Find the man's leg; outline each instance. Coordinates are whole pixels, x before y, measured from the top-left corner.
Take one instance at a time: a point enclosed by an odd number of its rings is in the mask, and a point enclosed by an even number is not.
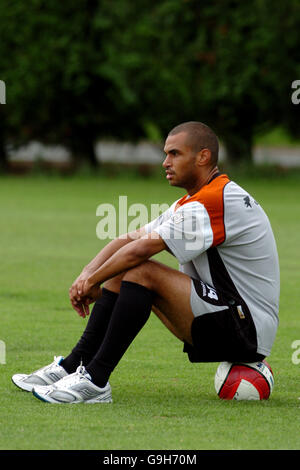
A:
[[[102,290],[102,295],[95,303],[91,312],[85,329],[80,339],[71,352],[60,364],[69,374],[75,372],[77,368],[81,363],[85,366],[90,362],[98,350],[103,340],[118,296],[118,294],[111,290],[104,288]]]
[[[14,374],[12,378],[13,383],[23,390],[32,391],[34,386],[52,384],[56,382],[68,374],[74,373],[80,364],[87,365],[92,359],[99,348],[105,335],[116,300],[118,297],[118,290],[115,290],[113,285],[116,281],[113,283],[107,284],[107,288],[102,289],[102,297],[98,299],[94,305],[85,329],[81,337],[69,355],[64,358],[61,356],[55,357],[53,363],[49,364],[42,368],[29,374]],[[112,290],[108,289],[111,284]]]
[[[161,263],[154,261],[150,261],[140,266],[103,283],[105,287],[113,292],[120,293],[122,279],[130,280],[150,288],[155,294],[153,300],[152,310],[167,328],[182,342],[186,341],[192,344],[190,332],[191,324],[194,318],[190,305],[190,292],[191,286],[190,281],[190,277]],[[170,280],[173,285],[177,285],[175,294],[172,290],[170,292],[166,292],[165,282]],[[150,285],[149,280],[152,284],[152,279],[157,285],[155,289]],[[139,275],[143,270],[143,280]],[[184,317],[182,317],[182,310],[184,310]]]
[[[179,338],[191,344],[191,325],[194,318],[190,305],[190,298],[191,280],[187,275],[154,261],[148,261],[126,272],[121,283],[120,293],[117,300],[103,341],[93,360],[87,365],[86,369],[91,376],[94,383],[101,388],[106,384],[110,375],[136,336],[148,319],[154,304],[157,314],[168,328]]]
[[[60,364],[69,374],[75,372],[77,368],[81,363],[85,366],[91,361],[101,345],[105,335],[119,292],[124,272],[122,274],[105,282],[102,289],[102,295],[95,303],[92,310],[86,327],[81,337],[78,342],[67,357],[62,360]]]

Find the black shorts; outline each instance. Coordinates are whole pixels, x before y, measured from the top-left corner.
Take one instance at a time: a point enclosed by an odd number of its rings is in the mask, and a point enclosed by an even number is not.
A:
[[[225,298],[223,292],[217,292],[217,299],[211,300],[203,295],[203,282],[193,279],[192,280],[195,290],[202,301],[209,302],[219,306],[223,305],[225,310],[219,310],[215,312],[204,313],[194,318],[191,329],[191,334],[193,342],[193,346],[185,342],[183,351],[188,354],[190,362],[220,362],[224,361],[233,362],[254,362],[263,360],[265,356],[257,353],[257,338],[256,329],[250,312],[247,306],[240,297]],[[206,285],[209,291],[211,287]]]

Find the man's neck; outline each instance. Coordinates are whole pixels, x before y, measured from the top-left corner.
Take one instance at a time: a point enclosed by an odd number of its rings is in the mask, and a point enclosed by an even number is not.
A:
[[[216,166],[211,169],[204,175],[199,178],[196,183],[192,188],[186,188],[188,193],[190,197],[191,196],[198,192],[202,187],[209,183],[214,176],[218,173],[219,173],[219,170],[217,166]]]

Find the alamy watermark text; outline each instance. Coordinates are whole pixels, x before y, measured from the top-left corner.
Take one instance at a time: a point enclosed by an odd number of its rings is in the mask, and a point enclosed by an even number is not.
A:
[[[295,90],[292,94],[291,96],[291,100],[293,104],[298,105],[300,102],[300,80],[294,80],[292,83],[291,88]]]
[[[6,345],[4,341],[2,340],[0,340],[0,364],[6,364]]]
[[[6,86],[4,81],[2,80],[0,80],[0,104],[6,104]]]

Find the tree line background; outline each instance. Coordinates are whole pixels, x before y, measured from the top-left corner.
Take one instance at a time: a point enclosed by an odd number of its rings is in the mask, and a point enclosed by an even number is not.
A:
[[[6,83],[6,105],[0,105],[0,165],[4,171],[7,167],[7,145],[17,146],[36,139],[47,144],[61,144],[68,148],[75,159],[84,159],[96,167],[95,142],[102,138],[136,141],[145,138],[156,142],[163,141],[168,131],[178,123],[191,120],[199,120],[211,126],[222,141],[231,162],[251,161],[254,137],[279,125],[294,137],[300,137],[299,108],[291,100],[291,83],[300,77],[300,0],[254,0],[250,1],[226,0],[79,0],[32,0],[20,1],[2,0],[0,4],[0,79]]]

